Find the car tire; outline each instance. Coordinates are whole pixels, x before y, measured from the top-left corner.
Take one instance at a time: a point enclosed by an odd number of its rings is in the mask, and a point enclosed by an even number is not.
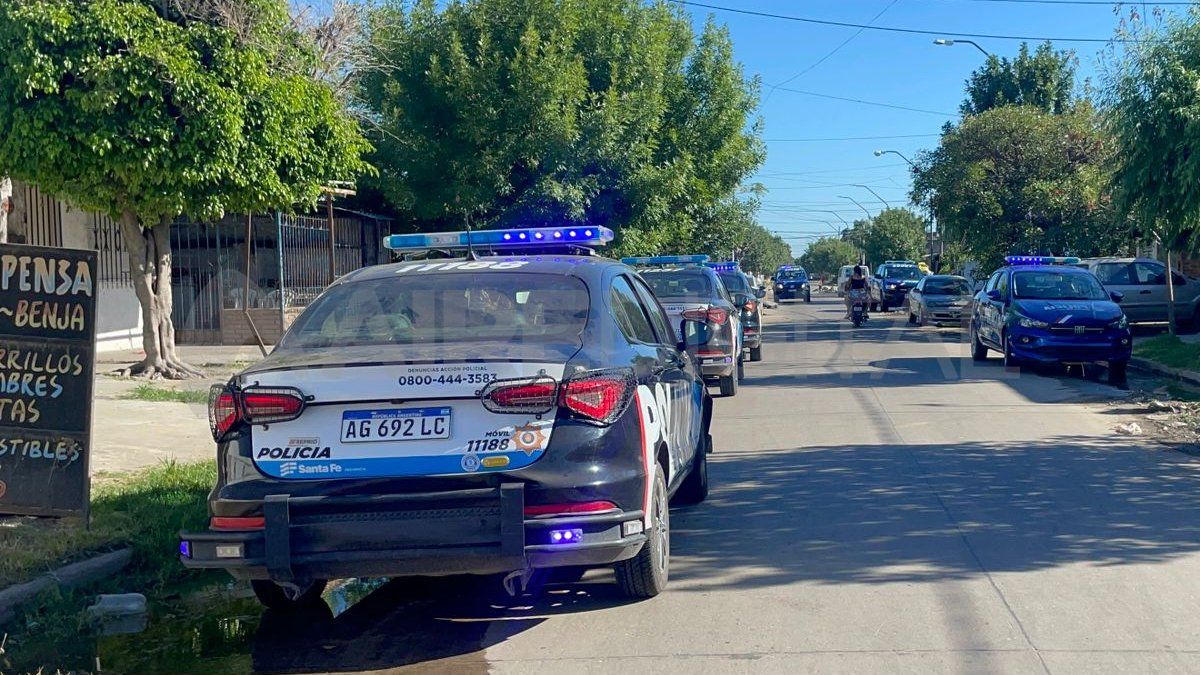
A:
[[[750,357],[750,362],[759,362],[763,360],[762,351],[762,347],[761,345],[757,347],[752,347],[749,349]]]
[[[668,506],[666,485],[661,471],[656,471],[651,502],[651,526],[647,533],[647,541],[633,558],[615,563],[614,568],[617,585],[625,597],[641,599],[655,597],[665,589],[669,575],[670,551],[670,515]]]
[[[908,324],[915,326],[919,325],[919,323],[916,314],[910,311],[908,318]]]
[[[876,312],[879,308],[879,304],[873,301],[871,301],[869,306],[868,311],[872,313]]]
[[[884,313],[888,313],[891,309],[886,301],[881,301],[879,305],[880,312]]]
[[[261,604],[270,609],[289,610],[315,604],[321,601],[321,596],[327,584],[327,580],[320,579],[311,581],[306,585],[300,587],[299,591],[287,588],[273,581],[267,580],[251,580],[250,584],[254,594]]]
[[[1018,358],[1013,354],[1009,338],[1006,334],[1002,336],[1002,344],[1004,348],[1003,353],[1003,362],[1005,368],[1019,368],[1021,364]]]
[[[1127,385],[1127,362],[1116,362],[1109,364],[1108,380],[1110,385],[1119,387],[1123,387]]]
[[[970,332],[972,343],[972,359],[977,362],[981,362],[987,359],[989,348],[981,342],[977,333],[973,326]]]
[[[804,302],[807,303],[811,303],[811,291],[809,291],[805,293]]]
[[[711,451],[712,443],[711,434],[704,432],[694,460],[692,469],[681,485],[675,496],[676,501],[681,504],[693,505],[703,502],[708,495],[709,485],[707,470],[707,454]]]
[[[723,376],[719,378],[719,384],[720,392],[723,397],[732,397],[736,395],[738,390],[738,379],[735,373],[728,376]]]
[[[745,358],[739,358],[737,362],[736,371],[736,377],[738,382],[741,383],[745,378]]]

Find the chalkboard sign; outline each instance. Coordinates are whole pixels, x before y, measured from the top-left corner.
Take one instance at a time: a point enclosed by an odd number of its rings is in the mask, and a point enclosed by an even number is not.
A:
[[[57,516],[87,513],[89,494],[89,469],[96,316],[96,253],[92,251],[0,244],[0,513]]]

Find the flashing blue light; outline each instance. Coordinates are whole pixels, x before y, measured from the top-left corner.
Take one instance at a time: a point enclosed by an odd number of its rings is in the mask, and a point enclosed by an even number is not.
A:
[[[718,272],[735,272],[740,271],[740,264],[735,262],[711,263],[706,263],[706,265]]]
[[[549,240],[583,246],[604,246],[615,238],[612,229],[600,227],[587,229],[583,232],[558,228],[526,228],[502,230],[487,230],[467,232],[452,232],[390,235],[384,239],[384,247],[396,251],[407,251],[437,249],[466,249],[470,246],[482,248],[512,248],[526,246],[534,242],[549,243]]]
[[[681,256],[657,256],[635,257],[622,258],[622,262],[628,265],[674,265],[701,264],[709,262],[709,256],[705,255],[683,255]]]
[[[564,530],[551,530],[550,535],[551,542],[557,544],[564,544],[577,543],[582,540],[582,529],[566,529]]]
[[[190,559],[192,557],[190,543],[190,542],[185,540],[180,542],[179,550],[181,556],[185,557]]]
[[[1004,262],[1008,265],[1075,265],[1080,263],[1080,259],[1077,257],[1034,256],[1007,256]]]

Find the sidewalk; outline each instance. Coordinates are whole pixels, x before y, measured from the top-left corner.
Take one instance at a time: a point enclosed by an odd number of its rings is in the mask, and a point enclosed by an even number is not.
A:
[[[205,371],[207,377],[181,381],[149,381],[142,379],[120,379],[113,373],[142,359],[142,351],[107,352],[98,354],[95,379],[91,471],[93,478],[140,469],[171,460],[186,462],[214,459],[214,446],[208,426],[206,404],[131,400],[127,397],[139,386],[146,385],[164,389],[207,391],[211,385],[226,382],[231,375],[262,358],[257,347],[196,346],[179,348],[180,356],[187,362]]]

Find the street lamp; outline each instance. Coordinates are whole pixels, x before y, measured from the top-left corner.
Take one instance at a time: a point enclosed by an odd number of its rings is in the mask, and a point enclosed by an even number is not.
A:
[[[846,199],[852,202],[861,209],[863,210],[867,217],[868,221],[872,219],[871,213],[860,203],[858,201],[851,197],[843,195],[838,195],[839,198]]]
[[[960,43],[970,44],[974,46],[986,56],[990,57],[994,55],[982,47],[977,43],[971,40],[961,39],[950,39],[940,38],[934,40],[934,45],[945,46],[953,46]]]
[[[890,209],[892,208],[888,202],[880,195],[867,185],[861,184],[850,184],[855,187],[859,187],[868,190],[872,194],[884,204],[886,208]]]
[[[936,230],[936,220],[933,211],[932,203],[929,206],[929,226],[927,238],[929,247],[930,264],[932,265],[934,252],[933,242]],[[898,151],[892,150],[875,150],[874,154],[877,158],[887,154],[895,154],[903,159],[915,170],[915,164],[907,157]],[[944,246],[944,241],[941,245]],[[943,43],[939,41],[938,44]]]
[[[901,153],[897,151],[893,150],[875,150],[874,154],[877,158],[887,154],[894,154],[898,156],[908,163],[911,167],[915,167],[914,163],[907,157]]]

